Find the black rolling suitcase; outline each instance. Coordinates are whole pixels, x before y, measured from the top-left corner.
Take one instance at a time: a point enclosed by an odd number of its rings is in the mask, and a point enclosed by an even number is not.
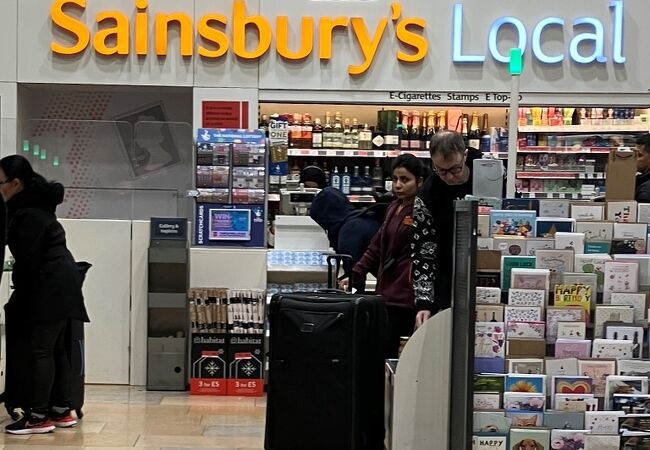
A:
[[[314,293],[277,294],[272,299],[269,313],[270,337],[268,394],[265,443],[266,450],[382,450],[384,437],[384,360],[386,347],[387,321],[384,300],[379,297],[350,294],[332,290]]]

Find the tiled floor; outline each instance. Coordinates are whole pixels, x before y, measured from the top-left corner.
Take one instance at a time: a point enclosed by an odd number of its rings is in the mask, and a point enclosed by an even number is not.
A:
[[[22,436],[0,435],[0,450],[50,449],[55,450],[99,450],[103,449],[120,450],[136,448],[142,450],[178,450],[185,449],[204,450],[213,449],[258,450],[263,448],[265,399],[237,398],[197,397],[182,393],[147,392],[139,388],[107,386],[87,386],[86,392],[85,417],[78,427],[67,430],[58,429],[53,433],[45,435]],[[2,424],[3,428],[10,421],[7,417]]]

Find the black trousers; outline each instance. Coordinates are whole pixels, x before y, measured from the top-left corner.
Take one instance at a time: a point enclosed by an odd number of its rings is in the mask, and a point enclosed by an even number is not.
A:
[[[387,312],[388,316],[390,333],[388,345],[388,352],[387,357],[393,359],[398,357],[400,341],[400,337],[405,336],[410,336],[413,334],[415,325],[415,320],[417,312],[415,309],[389,305],[387,305]]]
[[[32,383],[30,407],[32,412],[42,416],[48,414],[50,407],[65,408],[70,408],[70,363],[66,352],[65,341],[67,330],[67,321],[63,320],[52,323],[34,325],[31,332],[31,341]]]

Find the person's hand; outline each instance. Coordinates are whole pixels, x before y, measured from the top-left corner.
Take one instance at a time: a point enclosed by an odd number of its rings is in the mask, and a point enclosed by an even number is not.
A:
[[[417,313],[416,318],[416,327],[420,327],[421,326],[430,318],[431,318],[431,311],[427,310],[422,310]]]
[[[345,278],[340,280],[339,280],[338,284],[339,288],[345,291],[349,290],[348,289],[349,283],[349,278]]]

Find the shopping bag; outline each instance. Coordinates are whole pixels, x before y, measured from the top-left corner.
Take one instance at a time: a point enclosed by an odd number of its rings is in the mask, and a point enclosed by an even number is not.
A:
[[[637,154],[633,149],[621,147],[610,151],[608,162],[606,176],[606,200],[635,200],[635,190],[637,167]]]
[[[495,159],[476,159],[473,163],[473,196],[486,197],[503,198],[504,169],[502,161]]]

